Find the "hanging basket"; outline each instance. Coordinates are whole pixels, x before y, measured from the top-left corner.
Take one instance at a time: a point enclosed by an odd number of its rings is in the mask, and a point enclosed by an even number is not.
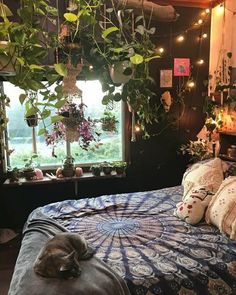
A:
[[[27,125],[30,127],[36,127],[38,124],[38,119],[37,115],[29,115],[31,116],[27,116],[26,119],[25,117]]]
[[[75,68],[72,64],[68,63],[67,66],[67,76],[64,76],[63,81],[63,93],[65,97],[76,96],[82,97],[82,92],[76,85],[76,78],[80,73],[82,69],[83,65],[82,64],[78,64]]]
[[[65,132],[66,140],[72,143],[79,140],[78,123],[78,119],[71,116],[63,119],[63,123],[65,126]]]

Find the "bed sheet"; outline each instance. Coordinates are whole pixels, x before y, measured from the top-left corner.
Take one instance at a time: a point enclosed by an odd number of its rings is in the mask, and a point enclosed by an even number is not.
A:
[[[69,230],[83,235],[96,250],[96,256],[100,258],[105,262],[122,277],[124,278],[130,290],[131,294],[138,295],[167,294],[167,295],[178,294],[202,295],[209,294],[236,294],[236,242],[230,240],[219,232],[218,229],[203,222],[196,226],[190,225],[172,215],[176,204],[181,200],[183,191],[181,186],[152,191],[109,195],[99,197],[76,200],[69,200],[47,205],[41,208],[41,212]]]

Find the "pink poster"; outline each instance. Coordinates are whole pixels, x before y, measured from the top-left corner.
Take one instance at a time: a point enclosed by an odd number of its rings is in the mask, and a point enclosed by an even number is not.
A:
[[[190,59],[188,58],[174,58],[174,76],[189,76],[190,74]]]

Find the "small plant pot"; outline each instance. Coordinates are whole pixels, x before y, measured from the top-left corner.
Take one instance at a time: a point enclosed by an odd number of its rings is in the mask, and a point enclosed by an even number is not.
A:
[[[111,166],[107,167],[103,167],[103,173],[106,175],[110,175],[113,169],[113,167],[109,167]]]
[[[125,174],[126,168],[127,167],[115,167],[115,172],[116,170],[117,175],[121,175]]]
[[[101,175],[101,169],[99,168],[91,168],[91,171],[94,177],[95,175],[97,177]]]
[[[17,171],[11,170],[13,171],[8,171],[8,177],[10,180],[10,182],[18,181],[19,177],[19,172]]]
[[[63,166],[62,173],[63,176],[66,177],[73,177],[75,175],[75,171],[74,166]]]
[[[27,168],[23,170],[23,176],[24,176],[26,180],[32,180],[34,177],[35,176],[35,172],[33,168]]]
[[[38,124],[38,119],[37,115],[29,115],[31,116],[27,116],[26,119],[27,125],[30,127],[36,127]]]

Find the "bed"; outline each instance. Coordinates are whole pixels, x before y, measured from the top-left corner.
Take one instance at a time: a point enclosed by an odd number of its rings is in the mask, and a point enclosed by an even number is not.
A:
[[[27,278],[25,269],[31,269],[33,260],[29,254],[32,249],[29,240],[29,236],[37,245],[33,251],[37,252],[41,242],[42,233],[48,227],[47,233],[49,237],[54,234],[50,228],[51,224],[59,231],[67,230],[83,235],[96,250],[96,257],[100,259],[125,281],[131,294],[136,295],[173,294],[197,294],[201,295],[210,294],[236,294],[236,242],[221,234],[217,228],[202,222],[196,226],[192,226],[172,215],[177,202],[181,200],[183,193],[182,185],[174,187],[151,191],[121,194],[105,195],[100,197],[75,200],[68,200],[47,205],[39,208],[32,212],[25,226],[21,249],[16,264],[10,288],[9,295],[27,294],[18,292],[25,288],[24,283]],[[79,293],[69,293],[71,282],[66,283],[67,292],[54,294],[81,294]],[[37,253],[34,253],[34,260]]]

